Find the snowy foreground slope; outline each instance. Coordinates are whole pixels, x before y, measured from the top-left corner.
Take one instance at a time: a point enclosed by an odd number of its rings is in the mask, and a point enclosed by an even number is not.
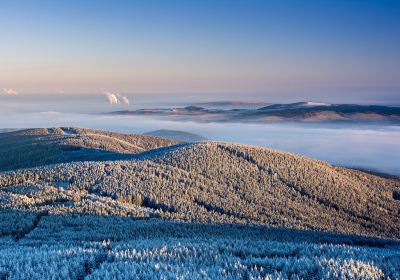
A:
[[[23,236],[7,235],[0,239],[0,276],[5,279],[177,279],[312,279],[400,279],[400,243],[393,241],[313,232],[268,228],[256,226],[204,225],[152,220],[137,220],[125,218],[93,216],[79,216],[75,214],[60,216],[44,216],[35,228]]]
[[[58,147],[68,141],[85,149],[97,143],[97,139],[107,141],[95,149],[122,147],[107,156],[107,161],[72,162],[0,173],[0,279],[207,279],[265,279],[400,279],[400,180],[396,178],[384,178],[349,169],[335,167],[323,162],[284,152],[256,147],[213,142],[175,145],[160,138],[149,138],[151,145],[146,143],[146,138],[124,135],[86,137],[96,132],[63,129],[59,136],[54,136],[54,131],[45,130],[45,140],[55,139]],[[126,151],[133,143],[141,143],[142,150]],[[92,151],[85,150],[79,156],[92,155]],[[60,150],[61,154],[70,155],[70,151]],[[74,154],[74,161],[83,159]],[[118,145],[111,143],[117,138]]]

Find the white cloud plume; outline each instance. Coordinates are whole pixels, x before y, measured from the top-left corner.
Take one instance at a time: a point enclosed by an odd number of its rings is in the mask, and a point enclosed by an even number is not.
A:
[[[3,88],[2,91],[4,94],[9,95],[17,95],[18,93],[15,89],[9,88]]]
[[[129,101],[128,97],[124,96],[120,96],[121,100],[122,98],[122,103],[127,104],[125,105],[130,105],[130,99]]]
[[[118,104],[118,99],[116,95],[116,94],[110,92],[106,92],[105,94],[109,103],[112,105],[114,104]]]
[[[128,97],[117,93],[108,92],[104,92],[105,95],[109,103],[109,104],[113,105],[117,104],[121,104],[130,105],[130,101]]]

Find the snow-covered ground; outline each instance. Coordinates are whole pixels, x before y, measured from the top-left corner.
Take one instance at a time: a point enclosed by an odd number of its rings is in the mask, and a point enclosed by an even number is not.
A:
[[[0,240],[0,279],[7,279],[400,279],[400,251],[398,246],[393,243],[368,239],[359,239],[348,236],[338,236],[297,231],[233,226],[207,226],[155,221],[103,218],[89,217],[69,217],[70,223],[59,223],[57,219],[42,219],[36,228],[17,241],[9,235],[4,235]],[[330,239],[334,244],[327,244],[324,238]]]

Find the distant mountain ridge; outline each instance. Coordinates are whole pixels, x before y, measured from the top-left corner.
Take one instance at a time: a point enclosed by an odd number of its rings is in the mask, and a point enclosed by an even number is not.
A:
[[[207,140],[208,139],[200,135],[188,132],[175,130],[159,129],[161,130],[157,130],[144,133],[143,135],[150,136],[154,136],[161,137],[176,141],[187,142],[198,142]]]
[[[333,104],[318,102],[296,102],[298,103],[280,104],[272,104],[256,109],[209,109],[198,106],[189,106],[181,108],[147,109],[141,109],[133,111],[119,111],[107,113],[117,115],[143,115],[166,116],[172,118],[203,122],[251,122],[258,123],[281,122],[341,122],[343,123],[356,122],[400,124],[400,107],[395,107],[376,105],[338,104]]]
[[[0,129],[0,133],[14,132],[15,131],[23,130],[24,129],[14,128],[2,128],[4,129]]]
[[[309,102],[300,102],[284,104],[278,104],[280,103],[268,105],[260,108],[257,110],[281,109],[279,110],[288,109],[295,109],[308,107],[325,106],[329,106],[333,105],[329,103],[317,102],[307,101]]]

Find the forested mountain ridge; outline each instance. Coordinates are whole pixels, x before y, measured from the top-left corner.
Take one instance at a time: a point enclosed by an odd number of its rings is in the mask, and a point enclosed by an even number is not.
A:
[[[174,145],[178,142],[157,137],[145,136],[141,135],[117,133],[92,129],[73,127],[61,127],[57,128],[48,128],[28,129],[11,132],[0,133],[0,171],[12,170],[14,169],[32,167],[49,164],[75,161],[90,160],[102,160],[122,158],[126,158],[125,154],[136,154],[148,150],[166,146]]]
[[[354,170],[335,167],[323,162],[281,151],[251,146],[212,142],[206,143],[184,144],[142,153],[129,160],[67,163],[11,172],[0,173],[0,199],[3,210],[20,210],[54,214],[71,212],[168,219],[190,222],[258,224],[279,227],[326,231],[378,237],[400,238],[400,179],[386,179]]]

